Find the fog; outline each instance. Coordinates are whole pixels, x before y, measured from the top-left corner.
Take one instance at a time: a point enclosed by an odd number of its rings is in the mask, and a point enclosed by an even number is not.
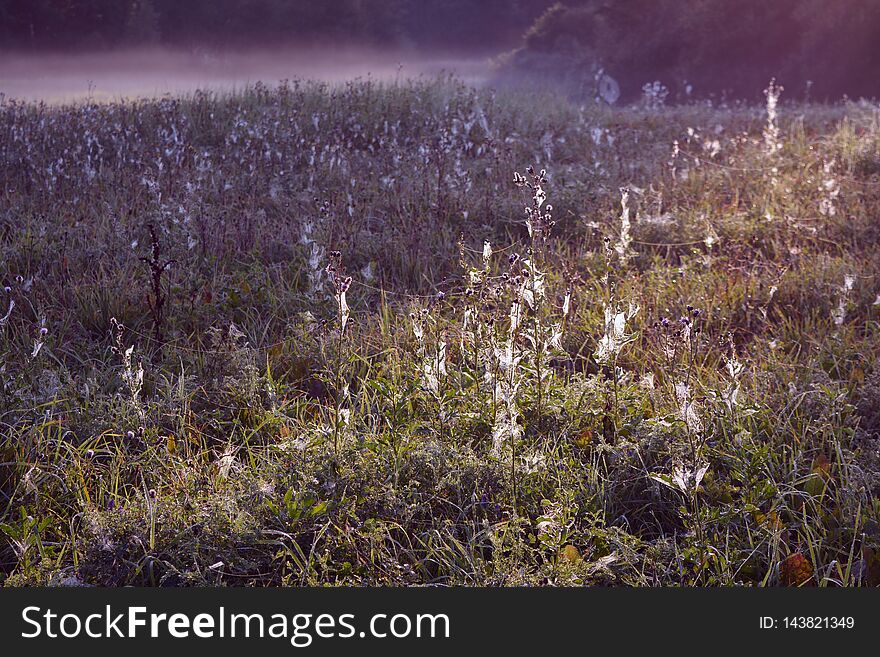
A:
[[[367,76],[382,80],[434,75],[445,70],[473,84],[487,79],[489,58],[494,59],[493,82],[549,85],[583,101],[595,98],[601,81],[620,91],[613,94],[618,104],[643,102],[645,84],[662,90],[669,103],[734,99],[764,103],[763,91],[772,77],[787,90],[784,99],[835,102],[843,98],[880,98],[879,0],[563,0],[233,0],[0,0],[0,92],[12,97],[51,102],[180,94],[200,88],[229,90],[259,81],[271,84],[282,79],[317,79],[332,82]]]
[[[488,59],[480,56],[465,57],[443,54],[428,55],[404,50],[348,49],[311,49],[232,52],[157,49],[89,54],[30,54],[0,53],[0,93],[11,98],[55,104],[91,99],[100,101],[150,97],[191,92],[197,89],[220,91],[231,91],[261,81],[270,85],[282,80],[309,79],[337,83],[358,78],[382,81],[434,76],[448,72],[469,83],[478,84],[488,76]]]

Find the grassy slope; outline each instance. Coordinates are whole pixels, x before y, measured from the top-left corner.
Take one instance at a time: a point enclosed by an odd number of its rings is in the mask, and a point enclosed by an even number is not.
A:
[[[333,89],[307,84],[237,94],[59,108],[0,104],[0,271],[2,314],[15,302],[0,331],[0,576],[9,584],[79,581],[96,584],[632,584],[877,584],[880,510],[878,322],[880,127],[874,106],[785,107],[780,121],[782,149],[767,155],[762,108],[582,109],[554,96],[494,95],[442,80],[385,86],[361,82]],[[524,210],[531,196],[511,181],[530,164],[546,168],[554,225],[548,244],[530,258]],[[595,362],[608,304],[612,312],[638,303],[615,360]],[[334,248],[354,279],[346,294],[352,312],[342,336],[332,280],[322,272]],[[546,289],[508,344],[510,308],[534,284],[522,275],[531,266],[546,274]],[[156,327],[148,223],[156,231],[165,319]],[[623,185],[631,190],[632,244],[618,253]],[[573,294],[559,349],[547,345],[569,287]],[[691,424],[674,386],[687,381]],[[689,341],[679,335],[681,315],[693,318]],[[502,371],[506,346],[522,360]],[[698,488],[687,473],[708,466]],[[483,239],[496,251],[483,267]],[[737,404],[724,401],[738,382]],[[416,340],[411,313],[425,334]],[[518,418],[504,425],[505,408]]]

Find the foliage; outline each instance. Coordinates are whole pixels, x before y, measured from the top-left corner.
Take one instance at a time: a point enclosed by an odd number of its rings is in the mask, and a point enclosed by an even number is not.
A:
[[[567,0],[552,7],[535,22],[527,32],[522,47],[505,58],[507,73],[533,72],[541,76],[564,80],[574,92],[583,93],[585,86],[592,90],[592,76],[601,68],[620,82],[624,100],[636,99],[643,85],[659,79],[679,99],[729,96],[756,100],[766,81],[776,76],[794,98],[837,99],[844,95],[874,97],[880,90],[871,74],[879,62],[874,38],[880,27],[880,2],[876,0],[841,0],[830,3],[823,0],[739,0]]]
[[[415,45],[434,48],[468,48],[484,50],[513,42],[552,0],[334,0],[186,0],[0,0],[0,43],[7,47],[39,48],[137,46],[158,41],[168,45],[193,45],[221,47],[259,45],[321,45],[332,39],[355,45],[400,46]]]

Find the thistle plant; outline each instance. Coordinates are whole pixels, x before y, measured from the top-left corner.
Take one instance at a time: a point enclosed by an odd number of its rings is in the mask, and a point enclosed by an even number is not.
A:
[[[705,427],[701,412],[701,407],[694,399],[693,386],[702,334],[703,311],[688,304],[686,315],[682,315],[676,323],[664,317],[653,325],[659,337],[661,353],[665,356],[667,373],[666,382],[679,424],[684,428],[686,450],[688,454],[686,462],[676,457],[671,474],[652,474],[652,478],[678,491],[685,497],[699,540],[702,544],[703,530],[698,491],[698,487],[709,467],[704,455],[705,439]],[[738,380],[741,370],[734,364],[730,370],[736,377],[735,383],[738,387]]]
[[[629,189],[624,187],[620,189],[621,195],[621,226],[619,235],[619,239],[614,249],[623,264],[633,255],[631,248],[632,243],[629,198]]]
[[[769,171],[769,179],[771,186],[775,188],[778,184],[779,180],[778,176],[779,172],[777,161],[783,147],[783,143],[780,136],[780,130],[778,122],[778,104],[783,88],[775,83],[775,78],[771,80],[764,92],[766,99],[766,122],[763,134],[765,156],[771,164]],[[767,216],[771,216],[768,210]]]
[[[534,374],[536,397],[537,430],[542,431],[546,379],[550,374],[549,359],[556,350],[561,350],[562,324],[548,323],[545,305],[547,295],[546,276],[544,265],[546,242],[555,223],[552,218],[552,204],[544,205],[547,198],[545,188],[547,182],[546,171],[537,172],[529,166],[526,177],[518,173],[514,173],[514,183],[518,188],[530,190],[532,196],[530,205],[525,208],[527,228],[530,240],[528,256],[523,262],[522,283],[519,287],[518,309],[517,313],[521,312],[524,305],[528,310],[531,319],[530,326],[522,333],[528,346],[529,363]]]
[[[313,237],[314,229],[314,223],[307,221],[303,226],[301,239],[301,243],[306,249],[307,278],[309,295],[316,297],[320,296],[324,289],[324,269],[323,264],[326,254],[325,248],[318,243]]]
[[[780,131],[778,123],[778,105],[779,99],[783,90],[782,86],[777,85],[775,79],[771,79],[768,87],[763,91],[766,99],[766,122],[763,133],[765,153],[768,157],[775,158],[784,146],[780,138]]]
[[[635,341],[637,333],[627,331],[627,326],[638,314],[639,306],[631,301],[626,309],[621,309],[616,303],[613,297],[605,306],[604,313],[604,334],[600,339],[594,355],[596,362],[600,365],[608,366],[611,370],[613,385],[615,421],[619,410],[618,392],[620,373],[617,363],[618,357],[625,346]]]
[[[830,218],[836,216],[837,212],[837,205],[840,194],[840,184],[834,173],[835,159],[823,161],[822,168],[822,178],[819,188],[821,196],[819,204],[819,210],[822,215]]]
[[[603,251],[604,273],[602,279],[604,294],[604,311],[603,334],[593,355],[598,365],[609,368],[611,372],[613,400],[613,417],[616,430],[619,418],[619,392],[620,370],[617,363],[618,358],[624,347],[636,339],[636,333],[627,332],[627,325],[635,318],[639,311],[639,305],[631,301],[625,307],[615,299],[615,283],[612,278],[613,262],[615,254],[620,265],[624,267],[631,254],[629,192],[628,188],[621,188],[621,230],[617,244],[612,248],[610,236],[603,239]]]
[[[437,433],[442,443],[448,414],[445,406],[447,395],[447,341],[445,332],[441,327],[438,319],[428,307],[416,312],[412,312],[410,316],[413,332],[417,345],[417,357],[421,364],[420,373],[423,388],[431,398],[438,411],[434,415],[437,423]],[[445,296],[441,292],[436,301],[442,301]]]
[[[505,445],[509,447],[512,503],[515,511],[517,504],[517,474],[518,444],[523,434],[519,395],[522,384],[528,379],[534,384],[536,403],[536,427],[539,433],[543,430],[547,380],[552,373],[550,357],[562,349],[561,341],[571,302],[571,290],[566,290],[561,321],[553,322],[548,316],[546,275],[543,269],[544,249],[554,222],[551,214],[552,206],[546,204],[546,171],[537,173],[530,166],[526,175],[514,173],[514,185],[531,191],[531,203],[525,209],[530,244],[527,257],[522,259],[513,254],[509,259],[512,272],[505,275],[505,282],[511,296],[505,332],[499,336],[497,330],[490,331],[492,350],[487,375],[492,389],[494,418],[493,453],[500,455]],[[487,273],[491,249],[487,243],[484,249],[484,269]],[[476,281],[483,281],[484,274],[476,274]]]
[[[343,370],[345,334],[350,318],[350,309],[347,302],[346,294],[352,283],[352,277],[347,275],[343,266],[341,251],[332,251],[329,255],[329,261],[326,271],[331,281],[336,305],[336,332],[337,336],[336,357],[333,375],[334,403],[334,411],[332,432],[334,457],[339,458],[340,434],[350,424],[351,410],[343,407],[348,394],[348,383],[343,381]]]
[[[151,289],[148,298],[153,321],[154,338],[158,344],[162,344],[164,340],[165,319],[167,295],[164,290],[163,275],[175,261],[170,259],[162,259],[162,246],[154,223],[148,223],[146,227],[150,238],[150,256],[140,258],[149,267]]]
[[[458,243],[460,258],[459,263],[464,273],[464,293],[461,330],[459,344],[462,357],[466,366],[470,365],[471,370],[474,374],[473,379],[477,382],[486,375],[485,371],[480,376],[479,367],[487,368],[486,347],[486,336],[492,328],[486,326],[485,319],[482,315],[483,306],[495,289],[490,285],[490,276],[493,251],[491,244],[488,240],[484,241],[481,257],[481,268],[469,265],[465,256],[464,237],[461,236]]]
[[[512,504],[515,512],[517,504],[517,481],[516,472],[517,446],[523,434],[523,429],[519,422],[520,414],[518,401],[519,389],[524,380],[524,374],[519,367],[524,355],[518,341],[522,324],[522,302],[515,298],[511,303],[506,337],[493,347],[493,362],[492,369],[493,395],[495,402],[493,436],[493,452],[500,457],[505,443],[510,448],[510,471]]]
[[[844,324],[846,317],[849,300],[855,281],[855,275],[848,274],[844,276],[843,284],[839,288],[837,305],[832,311],[832,319],[835,326],[840,327]]]
[[[122,377],[127,389],[131,406],[137,413],[142,424],[145,420],[145,411],[140,398],[143,387],[144,377],[144,370],[142,360],[139,356],[135,365],[134,346],[125,347],[123,338],[125,330],[124,325],[111,317],[111,335],[113,342],[112,351],[121,357],[123,369]]]
[[[306,251],[306,255],[308,294],[316,300],[324,294],[325,275],[326,248],[320,244],[316,230],[323,234],[322,228],[326,224],[330,211],[330,205],[329,201],[323,201],[318,209],[318,223],[308,218],[302,223],[299,241]]]
[[[741,378],[745,368],[743,364],[737,357],[735,346],[732,336],[728,336],[728,341],[730,350],[730,354],[725,362],[725,368],[728,379],[727,388],[721,392],[721,397],[723,402],[730,414],[734,414],[736,409],[740,403]]]

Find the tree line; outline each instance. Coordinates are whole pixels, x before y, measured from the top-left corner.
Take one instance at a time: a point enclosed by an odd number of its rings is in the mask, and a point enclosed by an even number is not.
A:
[[[511,46],[544,10],[553,4],[552,0],[19,0],[0,0],[0,48],[68,49],[75,47],[94,49],[150,44],[178,46],[241,47],[260,45],[348,43],[377,46],[488,49]]]

